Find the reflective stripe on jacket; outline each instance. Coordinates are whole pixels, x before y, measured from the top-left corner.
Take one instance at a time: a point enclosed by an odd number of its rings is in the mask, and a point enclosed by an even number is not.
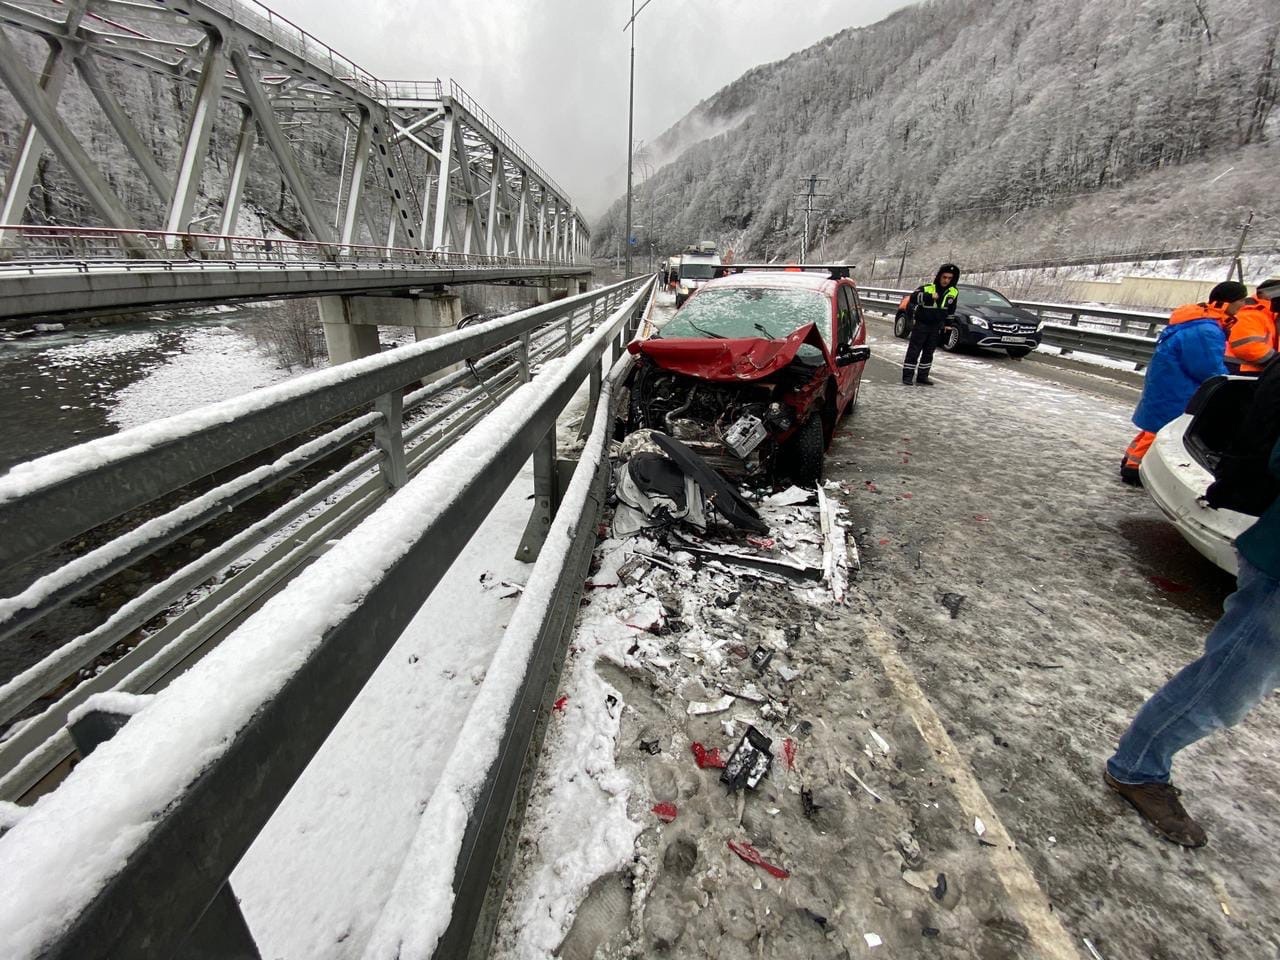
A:
[[[955,315],[955,309],[958,299],[958,291],[955,286],[949,286],[939,295],[938,289],[935,283],[931,282],[918,287],[912,297],[915,306],[914,313],[914,322],[918,324],[935,325],[943,325]]]
[[[1226,354],[1227,360],[1239,364],[1242,373],[1259,373],[1277,354],[1277,326],[1275,314],[1270,302],[1251,299],[1239,310],[1230,329]]]

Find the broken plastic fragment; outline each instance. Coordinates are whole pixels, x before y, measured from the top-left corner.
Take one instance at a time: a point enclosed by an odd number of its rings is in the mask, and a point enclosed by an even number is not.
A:
[[[751,663],[757,672],[763,672],[769,665],[775,653],[761,645],[756,647],[755,651],[751,654]]]
[[[749,725],[740,741],[734,750],[721,777],[721,781],[735,791],[745,786],[754,790],[767,773],[772,759],[771,746],[773,741]]]
[[[871,728],[870,734],[877,746],[883,753],[887,755],[891,749],[889,744],[878,732]]]
[[[657,755],[660,751],[660,741],[657,737],[653,739],[645,740],[640,740],[640,748],[651,755]]]
[[[700,701],[690,702],[687,708],[687,713],[693,716],[714,714],[726,711],[733,705],[735,698],[727,694],[715,701]]]
[[[779,664],[776,669],[781,679],[785,682],[790,682],[800,675],[802,671],[799,669],[793,668],[785,664]]]
[[[662,802],[652,806],[652,811],[663,823],[671,823],[676,819],[678,812],[676,806],[669,802]]]
[[[804,504],[811,502],[814,496],[814,491],[801,488],[797,486],[792,486],[781,492],[771,495],[765,499],[765,503],[777,506],[787,506]]]
[[[880,946],[883,942],[880,936],[872,932],[864,933],[864,940],[869,948],[874,948]]]
[[[907,869],[902,872],[902,876],[903,880],[913,887],[924,892],[932,893],[934,889],[934,884],[926,876],[915,870]]]
[[[725,768],[726,762],[722,757],[718,748],[707,749],[702,743],[695,741],[691,745],[691,749],[694,755],[697,766],[702,769],[714,768],[719,769]]]
[[[731,840],[726,843],[730,850],[747,863],[760,867],[777,879],[787,879],[790,875],[788,871],[764,860],[763,856],[748,842]]]
[[[981,818],[975,817],[974,822],[974,829],[977,835],[980,837],[984,836],[987,828]]]

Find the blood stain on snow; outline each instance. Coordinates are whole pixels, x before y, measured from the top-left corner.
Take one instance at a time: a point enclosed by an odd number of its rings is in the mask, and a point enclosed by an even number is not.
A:
[[[1147,579],[1156,586],[1162,590],[1169,593],[1182,593],[1187,592],[1191,589],[1188,585],[1157,575],[1149,575]]]
[[[796,744],[793,739],[787,738],[784,742],[783,752],[788,770],[793,770],[796,753]]]
[[[562,713],[565,709],[568,701],[567,695],[562,695],[554,702],[553,711]]]

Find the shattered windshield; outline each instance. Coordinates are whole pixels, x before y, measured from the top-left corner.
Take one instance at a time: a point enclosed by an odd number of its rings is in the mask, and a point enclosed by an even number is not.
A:
[[[782,339],[806,324],[815,323],[826,341],[831,337],[830,302],[824,293],[813,290],[800,290],[757,287],[717,288],[702,289],[662,328],[659,335],[664,339],[687,338],[749,338]]]

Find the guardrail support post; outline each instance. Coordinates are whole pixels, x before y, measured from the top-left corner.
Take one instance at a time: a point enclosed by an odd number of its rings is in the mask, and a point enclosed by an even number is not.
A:
[[[587,407],[584,412],[578,435],[579,440],[585,440],[590,434],[595,418],[602,385],[602,370],[598,361],[589,374],[589,390]]]
[[[184,960],[261,960],[261,956],[230,883],[226,883],[221,888],[176,954]]]
[[[535,450],[532,458],[534,471],[534,494],[532,512],[515,558],[532,564],[536,560],[547,537],[560,497],[556,458],[557,437],[554,425]]]
[[[531,338],[531,334],[525,333],[520,336],[519,362],[520,366],[520,378],[522,383],[529,383],[532,377],[530,366]]]
[[[388,487],[393,491],[402,487],[408,482],[402,428],[403,404],[402,395],[397,391],[380,396],[374,403],[375,410],[382,415],[382,421],[374,428],[374,444],[382,451],[383,457],[380,463],[380,471]]]

